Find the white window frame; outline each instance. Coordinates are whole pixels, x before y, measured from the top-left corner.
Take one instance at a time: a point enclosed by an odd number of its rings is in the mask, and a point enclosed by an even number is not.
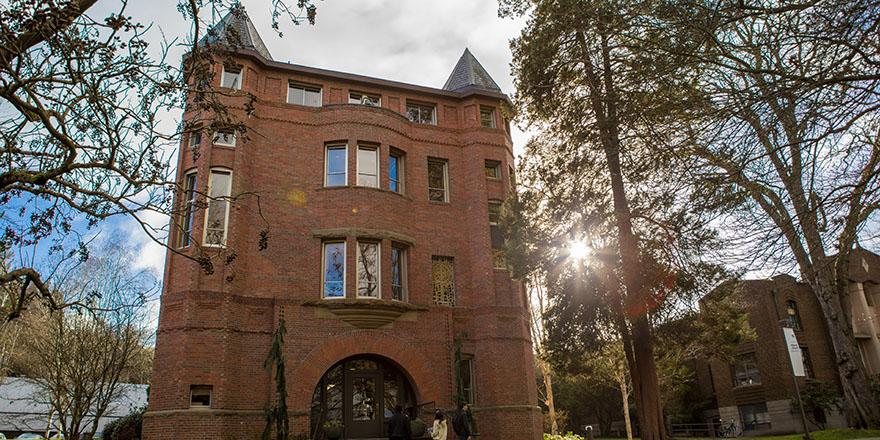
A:
[[[237,142],[237,133],[233,130],[218,130],[213,134],[212,141],[213,145],[223,146],[228,147],[235,147]],[[227,138],[226,134],[229,134],[231,137],[231,143],[230,143],[220,139]]]
[[[231,75],[231,72],[227,72],[227,66],[224,65],[221,76],[221,87],[229,88],[235,90],[241,90],[243,86],[244,74],[244,70],[243,66],[238,66],[238,87],[228,87],[224,85],[226,83],[227,75]]]
[[[194,131],[190,132],[189,137],[187,142],[187,146],[190,150],[201,144],[202,140],[202,131],[200,127],[199,129]]]
[[[198,182],[198,176],[197,169],[192,169],[185,173],[183,179],[184,185],[182,195],[182,210],[178,232],[177,248],[188,248],[192,243],[192,234],[194,226],[195,214],[195,210]],[[187,184],[191,176],[194,177],[192,189],[188,191]],[[192,218],[189,225],[189,232],[185,228],[185,224],[191,216]],[[188,192],[191,192],[191,198],[188,198]]]
[[[391,272],[392,276],[389,282],[391,286],[391,299],[397,301],[404,302],[408,302],[407,274],[407,270],[408,248],[403,246],[392,244],[391,249],[390,257],[396,249],[399,253],[400,259],[399,257],[401,279],[400,283],[401,291],[401,299],[395,299],[393,290],[394,286],[393,271],[394,268],[392,263]]]
[[[319,86],[310,85],[289,81],[288,85],[286,103],[304,106],[313,107],[323,107],[323,87]],[[305,104],[305,91],[309,90],[313,91],[317,89],[319,105],[315,106]],[[302,89],[303,91],[303,102],[299,103],[295,102],[291,102],[291,90],[295,88]]]
[[[348,144],[332,144],[325,146],[324,165],[324,187],[344,187],[348,185]],[[330,175],[329,170],[329,154],[330,150],[336,150],[340,149],[345,151],[344,181],[342,185],[329,185],[329,179]]]
[[[374,107],[381,107],[382,104],[380,95],[378,95],[353,91],[350,91],[349,94],[348,103],[351,104],[362,105]],[[371,102],[375,100],[375,104],[365,104],[363,97],[368,97]],[[352,95],[357,95],[359,98],[353,98]]]
[[[439,163],[443,164],[444,199],[441,201],[431,199],[430,177],[428,177],[429,202],[442,203],[449,203],[450,198],[449,191],[449,162],[445,159],[429,157],[428,162],[429,167],[432,162]]]
[[[481,127],[488,128],[497,128],[497,124],[496,117],[495,107],[480,105],[479,108],[479,122]],[[483,115],[484,111],[489,112],[491,117],[489,126],[483,124]]]
[[[395,180],[391,178],[390,171],[391,168],[389,163],[389,186],[389,191],[395,192],[399,194],[405,194],[405,187],[404,183],[405,175],[404,165],[405,161],[405,154],[392,150],[389,154],[389,161],[393,157],[397,159],[397,179]],[[397,184],[397,190],[391,189],[391,182],[396,180]]]
[[[407,102],[405,107],[407,119],[409,119],[409,110],[410,106],[416,107],[420,107],[419,116],[419,121],[413,121],[410,119],[411,122],[420,124],[429,125],[437,125],[437,107],[435,104],[431,104],[418,102],[412,101],[414,102]],[[421,109],[427,107],[431,107],[431,119],[427,122],[423,122],[422,113]]]
[[[376,241],[364,240],[365,241],[357,240],[356,271],[357,269],[356,278],[357,282],[356,289],[356,297],[359,299],[382,299],[381,273],[382,247],[380,242]],[[377,296],[364,296],[360,295],[360,288],[359,284],[360,278],[359,274],[362,266],[360,261],[361,255],[360,248],[360,244],[375,245],[377,253],[376,260],[376,288]]]
[[[325,300],[344,300],[347,296],[347,242],[343,239],[339,239],[335,240],[327,240],[322,242],[321,261],[321,297]],[[343,276],[342,283],[342,296],[338,297],[326,296],[326,264],[327,258],[326,253],[328,244],[342,244],[343,256],[343,268],[342,272]]]
[[[366,187],[379,188],[381,187],[380,160],[381,160],[380,156],[381,152],[379,146],[363,145],[358,145],[357,151],[358,151],[356,163],[357,173],[357,178],[356,185]],[[375,165],[374,174],[368,174],[363,172],[360,157],[360,150],[369,151],[373,151],[375,154]],[[375,175],[376,185],[362,185],[360,182],[360,178],[361,174],[370,175]]]
[[[206,188],[206,193],[209,198],[207,202],[208,205],[205,210],[205,215],[202,239],[202,247],[225,248],[227,243],[229,227],[229,221],[231,202],[231,193],[233,177],[233,173],[231,169],[219,167],[210,168],[209,175],[208,184]],[[223,237],[220,244],[207,244],[208,222],[210,218],[210,201],[212,192],[214,176],[215,172],[220,173],[224,173],[229,175],[229,186],[226,192],[229,195],[225,196],[226,200],[224,218],[224,230]]]

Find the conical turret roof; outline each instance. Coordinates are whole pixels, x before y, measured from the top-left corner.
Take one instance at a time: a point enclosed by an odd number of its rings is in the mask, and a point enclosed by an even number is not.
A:
[[[216,44],[225,45],[234,48],[252,49],[268,60],[272,60],[272,57],[252,22],[248,16],[243,6],[239,5],[232,9],[214,26],[213,26],[199,42],[200,45],[211,44]]]
[[[501,92],[501,89],[470,51],[466,48],[446,82],[443,88],[444,90],[453,91],[469,87],[474,87]]]

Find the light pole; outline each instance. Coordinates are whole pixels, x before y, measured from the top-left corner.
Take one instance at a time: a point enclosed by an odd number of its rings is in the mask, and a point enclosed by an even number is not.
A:
[[[805,440],[811,440],[799,387],[797,371],[795,365],[795,351],[801,363],[800,370],[803,376],[803,360],[800,356],[801,352],[789,320],[780,318],[776,294],[776,290],[771,288],[771,293],[776,316],[782,330],[783,341],[790,360],[789,364],[799,408],[804,436]]]

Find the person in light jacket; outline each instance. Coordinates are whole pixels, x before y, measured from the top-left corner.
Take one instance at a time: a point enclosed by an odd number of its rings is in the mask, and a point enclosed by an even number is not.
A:
[[[431,434],[432,440],[447,440],[447,421],[444,414],[440,409],[435,409],[435,417]]]

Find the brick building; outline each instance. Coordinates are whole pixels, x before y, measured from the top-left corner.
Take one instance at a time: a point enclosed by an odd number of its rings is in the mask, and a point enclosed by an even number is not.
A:
[[[819,304],[808,285],[785,274],[770,279],[744,280],[739,288],[740,296],[748,306],[749,323],[756,333],[756,341],[739,345],[734,363],[728,365],[718,360],[699,364],[697,370],[697,384],[716,407],[707,416],[716,416],[727,422],[736,421],[746,434],[790,433],[802,431],[799,412],[792,402],[795,392],[789,358],[781,328],[781,322],[794,330],[803,355],[806,377],[797,379],[802,390],[811,382],[820,382],[840,388],[833,349]],[[877,374],[879,365],[880,309],[875,307],[880,301],[880,256],[859,248],[851,256],[850,283],[850,308],[855,336],[864,362],[870,374]],[[833,410],[830,414],[807,414],[810,421],[824,421],[829,428],[846,427],[845,415]]]
[[[235,33],[234,64],[218,65],[216,78],[230,95],[250,93],[256,97],[253,112],[246,117],[247,139],[229,131],[192,136],[181,144],[178,179],[186,189],[177,202],[185,208],[170,239],[180,253],[193,252],[196,244],[222,256],[235,252],[235,258],[209,274],[180,255],[168,252],[149,408],[144,423],[145,439],[256,439],[265,426],[264,410],[271,405],[275,384],[263,365],[281,314],[286,322],[287,401],[293,433],[321,439],[324,420],[344,421],[347,438],[380,438],[396,402],[431,418],[434,406],[450,410],[458,393],[473,404],[474,419],[484,439],[540,439],[541,429],[524,287],[512,278],[494,251],[503,242],[495,225],[502,201],[513,189],[513,152],[508,123],[500,109],[508,99],[471,53],[466,49],[443,88],[433,88],[274,61],[247,15],[234,13],[223,19],[207,42],[224,43]],[[268,248],[259,251],[258,240],[262,230],[268,229]],[[231,96],[228,102],[240,108],[245,99]],[[200,142],[197,158],[188,150]]]

